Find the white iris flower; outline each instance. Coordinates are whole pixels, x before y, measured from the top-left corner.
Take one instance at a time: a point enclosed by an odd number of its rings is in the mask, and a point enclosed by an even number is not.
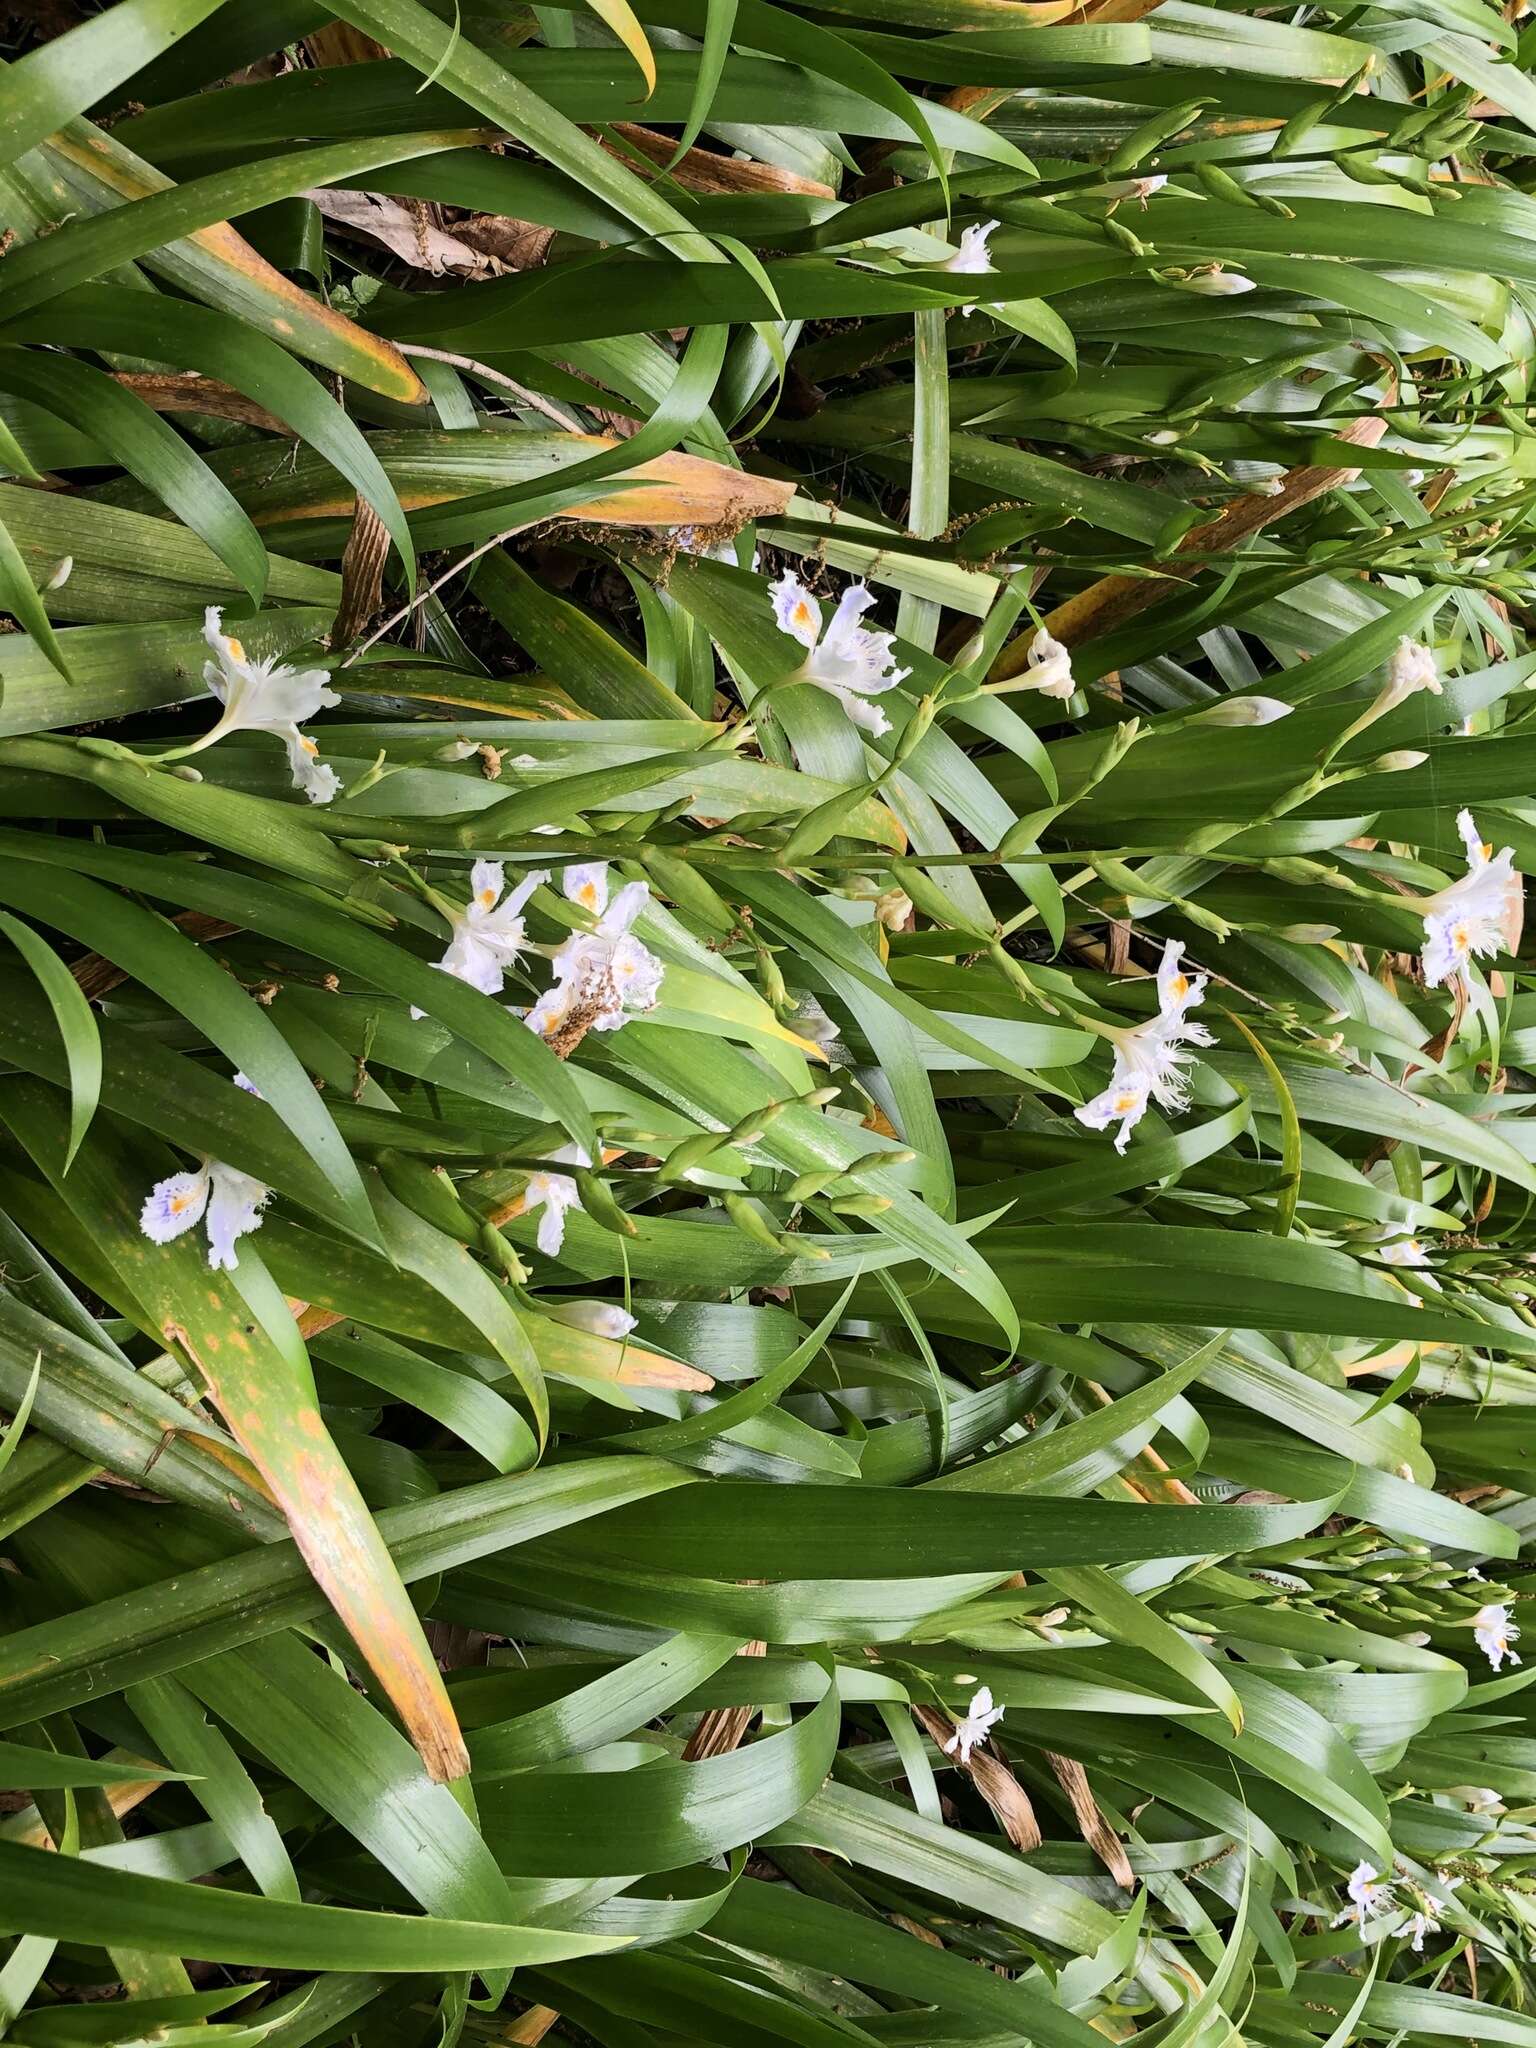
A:
[[[1430,1270],[1432,1262],[1428,1250],[1417,1236],[1397,1236],[1392,1242],[1380,1244],[1377,1254],[1385,1264],[1424,1271],[1425,1285],[1436,1291],[1441,1291],[1441,1285]]]
[[[1474,1617],[1474,1635],[1478,1648],[1482,1650],[1496,1674],[1506,1661],[1513,1666],[1519,1666],[1522,1660],[1511,1645],[1520,1637],[1521,1629],[1513,1622],[1508,1606],[1490,1603],[1479,1610]]]
[[[988,251],[988,240],[1000,224],[996,219],[969,226],[962,231],[959,248],[939,267],[946,272],[967,275],[992,273],[995,268]],[[973,303],[959,309],[966,318],[976,310]]]
[[[1079,1122],[1100,1131],[1117,1121],[1121,1124],[1114,1145],[1122,1153],[1151,1099],[1172,1113],[1188,1107],[1189,1085],[1184,1069],[1191,1056],[1185,1047],[1214,1043],[1208,1029],[1187,1014],[1202,1001],[1208,977],[1186,974],[1181,964],[1183,944],[1169,940],[1157,976],[1159,1009],[1156,1015],[1134,1028],[1110,1031],[1115,1061],[1109,1086],[1073,1112]]]
[[[505,970],[517,961],[525,942],[525,923],[521,911],[534,890],[549,879],[547,871],[534,871],[524,875],[508,895],[503,896],[504,866],[499,861],[477,860],[471,870],[471,900],[463,911],[450,913],[452,935],[438,968],[485,994],[495,996],[503,990]],[[413,1018],[424,1014],[413,1007]]]
[[[572,1208],[581,1209],[578,1183],[571,1175],[541,1169],[530,1173],[524,1190],[522,1214],[542,1209],[536,1237],[538,1249],[548,1257],[557,1257],[563,1245],[567,1212]],[[571,1142],[551,1155],[551,1162],[571,1164],[584,1168],[591,1167],[591,1156],[582,1148]]]
[[[957,1721],[953,1733],[942,1746],[946,1754],[957,1754],[962,1766],[968,1763],[972,1750],[988,1742],[992,1727],[1004,1717],[1005,1708],[993,1705],[991,1690],[983,1685],[972,1697],[966,1714]]]
[[[1332,1926],[1353,1924],[1362,1928],[1368,1920],[1384,1916],[1397,1908],[1394,1890],[1390,1881],[1377,1875],[1369,1862],[1360,1862],[1352,1872],[1346,1887],[1349,1904],[1333,1917]]]
[[[185,753],[201,751],[234,731],[269,731],[284,741],[293,782],[313,804],[329,803],[342,787],[333,768],[319,761],[317,744],[299,729],[322,708],[338,706],[341,697],[329,687],[329,672],[321,669],[292,669],[274,659],[250,660],[240,640],[221,632],[221,610],[210,606],[205,611],[204,637],[214,657],[204,666],[204,681],[224,708],[216,725]]]
[[[821,605],[791,572],[786,572],[770,590],[777,625],[807,649],[807,658],[793,679],[812,683],[835,698],[853,723],[877,738],[890,730],[890,723],[882,709],[866,700],[898,686],[912,671],[892,667],[894,635],[865,629],[858,620],[877,601],[864,584],[855,582],[845,590],[824,635]]]
[[[141,1208],[140,1231],[155,1244],[166,1244],[205,1220],[210,1268],[234,1271],[237,1265],[236,1239],[259,1228],[270,1190],[257,1179],[219,1161],[206,1157],[196,1171],[183,1171],[156,1183]]]
[[[1467,872],[1450,886],[1423,900],[1425,939],[1422,964],[1426,985],[1434,988],[1466,972],[1473,956],[1488,957],[1517,948],[1523,919],[1523,883],[1513,866],[1513,850],[1506,847],[1494,857],[1491,846],[1481,841],[1470,810],[1462,809],[1456,823],[1466,851]]]
[[[591,914],[596,920],[593,930],[572,933],[553,957],[554,984],[526,1014],[525,1023],[548,1039],[558,1039],[569,1028],[611,1030],[619,1028],[632,1014],[653,1009],[658,1001],[664,974],[663,964],[630,930],[650,899],[648,885],[642,881],[627,883],[610,899],[607,862],[572,865],[565,870],[563,887],[566,898]]]
[[[1425,1936],[1441,1932],[1441,1916],[1448,1908],[1448,1900],[1427,1889],[1422,1892],[1423,1906],[1411,1914],[1405,1930],[1410,1936],[1410,1947],[1416,1953],[1422,1953]],[[1447,1893],[1454,1892],[1465,1880],[1460,1877],[1449,1877],[1442,1871],[1436,1871],[1436,1877]]]

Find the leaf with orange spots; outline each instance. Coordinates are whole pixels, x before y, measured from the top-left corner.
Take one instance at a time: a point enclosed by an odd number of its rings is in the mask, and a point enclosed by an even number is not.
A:
[[[0,1110],[72,1211],[91,1228],[102,1255],[120,1275],[148,1335],[185,1361],[279,1505],[306,1562],[397,1711],[433,1778],[457,1778],[469,1766],[455,1717],[419,1621],[354,1479],[325,1427],[301,1340],[249,1237],[240,1240],[235,1272],[211,1270],[200,1227],[159,1246],[141,1234],[138,1211],[151,1183],[173,1167],[168,1155],[101,1115],[66,1176],[56,1172],[68,1120],[64,1097],[44,1084],[19,1080],[6,1091]],[[273,1307],[288,1319],[286,1332],[277,1323]]]
[[[173,228],[167,240],[144,251],[146,266],[204,303],[229,312],[299,354],[384,395],[412,404],[425,403],[425,392],[414,370],[394,346],[307,294],[263,258],[227,221],[217,219],[186,232]],[[60,192],[67,195],[59,214],[79,213],[82,236],[91,215],[121,214],[120,231],[126,238],[131,226],[123,208],[175,189],[171,180],[104,130],[77,119],[45,145],[40,155],[55,171]],[[98,277],[110,267],[110,257],[84,274]]]

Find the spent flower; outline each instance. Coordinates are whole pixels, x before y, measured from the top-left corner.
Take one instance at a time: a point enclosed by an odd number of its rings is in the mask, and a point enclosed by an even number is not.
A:
[[[1028,648],[1026,669],[1014,679],[1014,686],[1038,690],[1044,695],[1063,700],[1071,698],[1077,687],[1072,670],[1070,649],[1054,637],[1043,625],[1034,635]]]
[[[1422,692],[1440,696],[1443,687],[1433,653],[1428,647],[1404,634],[1399,640],[1389,664],[1387,683],[1377,700],[1376,711],[1380,715],[1415,694]]]

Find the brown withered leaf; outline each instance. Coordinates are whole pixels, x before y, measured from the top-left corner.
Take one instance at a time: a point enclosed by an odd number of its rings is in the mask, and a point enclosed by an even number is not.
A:
[[[268,409],[229,386],[194,372],[153,373],[113,372],[114,380],[157,412],[186,412],[230,419],[294,439],[295,430]]]
[[[351,532],[341,558],[342,590],[339,606],[330,630],[330,643],[333,650],[347,647],[381,606],[383,572],[390,545],[390,534],[378,514],[364,498],[357,498]]]
[[[1013,1844],[1025,1853],[1041,1847],[1043,1838],[1030,1798],[1004,1759],[988,1747],[978,1747],[963,1764],[957,1753],[951,1761],[968,1775]],[[954,1737],[955,1725],[951,1718],[940,1710],[924,1705],[914,1705],[913,1713],[926,1734],[942,1749]]]
[[[709,1709],[703,1714],[690,1736],[682,1754],[682,1760],[690,1762],[731,1752],[738,1748],[757,1710],[750,1705]],[[766,1641],[752,1640],[742,1644],[739,1654],[746,1657],[765,1657]]]
[[[717,195],[771,192],[834,199],[832,187],[782,168],[754,160],[723,156],[704,149],[690,148],[670,173],[685,190]],[[615,121],[611,131],[630,146],[624,151],[605,141],[604,145],[640,177],[646,174],[634,161],[632,150],[660,168],[669,165],[676,150],[676,139],[637,124]]]
[[[543,2005],[535,2005],[519,2016],[503,2031],[499,2030],[501,2042],[508,2044],[517,2044],[517,2048],[534,2048],[534,2044],[540,2043],[560,2018],[558,2011]]]
[[[1206,556],[1229,554],[1260,531],[1359,475],[1358,467],[1305,466],[1287,471],[1275,496],[1254,492],[1232,501],[1216,518],[1192,529],[1180,542],[1176,552]],[[1100,579],[1053,610],[1045,619],[1047,630],[1070,646],[1112,631],[1143,610],[1188,587],[1187,578],[1174,572],[1173,562],[1165,562],[1166,575],[1112,576]],[[1034,629],[1032,621],[1030,629],[1007,642],[988,673],[990,681],[1003,681],[1025,669]],[[1333,438],[1358,447],[1375,447],[1387,429],[1385,414],[1352,420]]]
[[[377,242],[413,268],[435,276],[448,275],[483,277],[494,274],[499,267],[489,255],[437,224],[423,207],[373,193],[326,187],[312,189],[303,195],[344,233]]]
[[[888,1915],[892,1923],[928,1946],[942,1949],[944,1945],[941,1939],[934,1930],[897,1911]]]
[[[542,266],[554,237],[554,230],[535,223],[515,218],[485,214],[455,223],[452,235],[471,249],[480,251],[502,271],[521,271]]]
[[[1082,1837],[1122,1888],[1129,1890],[1134,1888],[1135,1879],[1125,1846],[1108,1826],[1093,1796],[1083,1766],[1075,1760],[1047,1751],[1045,1755],[1070,1803]]]
[[[315,31],[305,39],[305,48],[317,68],[371,62],[388,58],[392,53],[374,38],[344,22],[337,21]]]

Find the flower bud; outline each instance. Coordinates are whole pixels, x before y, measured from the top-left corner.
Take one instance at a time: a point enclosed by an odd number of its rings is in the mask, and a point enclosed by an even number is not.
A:
[[[1199,712],[1191,722],[1204,725],[1231,727],[1268,725],[1290,715],[1295,707],[1287,702],[1271,697],[1253,694],[1228,697]]]
[[[1184,287],[1197,293],[1214,296],[1239,295],[1253,291],[1256,287],[1255,280],[1239,273],[1228,272],[1219,264],[1207,270],[1188,275],[1183,280]]]

